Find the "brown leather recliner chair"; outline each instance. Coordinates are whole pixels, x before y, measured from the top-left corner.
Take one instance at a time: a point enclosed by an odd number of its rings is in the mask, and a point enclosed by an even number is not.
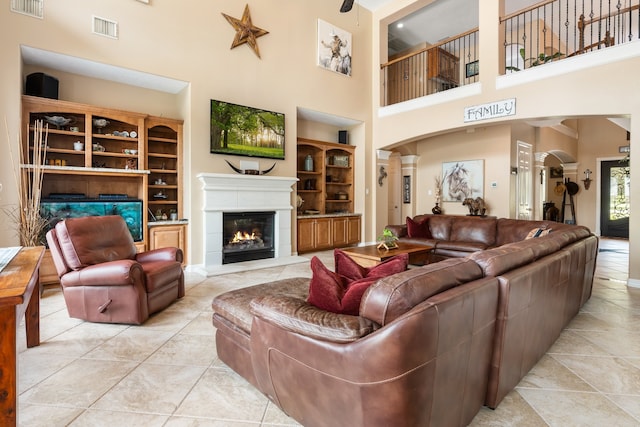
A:
[[[183,257],[182,250],[174,247],[158,249],[138,254],[125,221],[120,215],[107,216],[96,216],[67,219],[58,223],[46,236],[55,266],[59,276],[69,316],[93,322],[141,324],[152,314],[164,309],[177,299],[184,296],[184,276],[181,264]]]

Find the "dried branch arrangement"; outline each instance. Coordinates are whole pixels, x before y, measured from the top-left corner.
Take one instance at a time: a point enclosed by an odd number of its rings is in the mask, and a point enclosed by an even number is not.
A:
[[[26,246],[37,246],[43,243],[43,232],[47,224],[46,220],[40,216],[40,205],[44,168],[46,156],[48,133],[48,125],[44,125],[42,120],[36,120],[33,130],[33,161],[29,164],[29,158],[25,158],[24,150],[20,149],[18,172],[14,168],[14,177],[18,194],[18,205],[17,210],[11,210],[6,212],[18,225],[18,232],[21,245]],[[10,141],[10,137],[8,133],[8,126],[5,118],[5,125],[7,129],[7,139],[9,146],[9,153],[12,165],[16,164]],[[18,146],[22,147],[19,135],[18,137]]]

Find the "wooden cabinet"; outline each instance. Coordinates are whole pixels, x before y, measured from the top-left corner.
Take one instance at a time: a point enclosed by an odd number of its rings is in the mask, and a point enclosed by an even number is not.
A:
[[[439,86],[437,91],[445,90],[459,86],[460,75],[459,64],[459,58],[451,53],[439,47],[428,50],[428,65],[427,69],[428,79],[436,82]]]
[[[168,223],[166,224],[150,224],[149,231],[149,250],[151,250],[166,247],[177,247],[183,250],[184,257],[183,265],[186,265],[187,255],[187,223]]]
[[[48,124],[46,163],[43,167],[42,198],[48,198],[56,194],[77,194],[89,199],[98,199],[107,195],[120,198],[142,200],[142,239],[135,242],[138,250],[143,251],[149,248],[148,221],[153,218],[147,213],[160,211],[169,217],[173,211],[182,218],[182,165],[181,161],[183,125],[182,121],[90,105],[25,95],[22,99],[22,117],[23,123],[22,148],[27,174],[32,168],[34,145],[32,138],[32,130],[36,120],[42,120]],[[42,284],[58,281],[49,253],[45,253],[42,265]]]
[[[359,216],[350,216],[348,217],[335,217],[332,222],[333,232],[333,247],[342,247],[354,244],[360,242],[360,234],[361,222]]]
[[[319,217],[301,218],[298,219],[298,253],[335,248],[344,247],[350,245],[356,244],[360,242],[360,231],[361,219],[359,215],[352,216]]]
[[[298,194],[304,201],[300,212],[325,214],[336,213],[353,213],[354,205],[353,199],[354,195],[354,167],[353,169],[355,147],[349,145],[298,138],[297,151],[297,175],[299,179],[297,190]],[[308,156],[314,167],[309,168]]]
[[[332,218],[310,218],[306,219],[298,219],[298,252],[306,252],[331,248],[333,243],[332,234]]]
[[[299,209],[298,228],[298,253],[346,246],[360,242],[360,216],[345,216],[345,214],[354,214],[354,161],[355,147],[349,145],[298,138],[297,150],[297,175],[299,179],[297,190],[298,195],[304,201]]]
[[[54,194],[80,194],[87,198],[97,198],[102,194],[116,194],[130,198],[141,199],[146,211],[146,188],[148,171],[144,170],[145,160],[145,115],[38,97],[23,96],[23,121],[25,122],[23,140],[24,158],[31,164],[33,157],[33,143],[31,131],[36,120],[41,119],[49,124],[47,143],[46,163],[43,167],[42,196],[46,198]]]
[[[146,121],[147,133],[147,167],[149,171],[149,183],[147,190],[149,208],[157,219],[161,219],[164,214],[169,218],[171,213],[176,213],[178,218],[182,218],[182,165],[181,161],[183,121],[150,116]]]

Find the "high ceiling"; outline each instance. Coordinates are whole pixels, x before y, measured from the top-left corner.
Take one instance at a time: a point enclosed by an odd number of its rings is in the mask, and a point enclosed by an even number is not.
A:
[[[432,44],[447,38],[464,32],[478,26],[479,0],[437,0],[425,7],[389,25],[388,31],[389,35],[389,54],[391,55],[425,42]],[[505,0],[505,13],[511,13],[537,3],[537,0]],[[373,11],[394,0],[358,0],[361,6]],[[398,23],[402,23],[402,28],[398,28]]]

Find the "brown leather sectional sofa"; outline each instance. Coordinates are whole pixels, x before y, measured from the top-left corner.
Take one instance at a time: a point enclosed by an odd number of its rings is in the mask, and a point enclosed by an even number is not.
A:
[[[381,279],[369,288],[363,298],[358,316],[339,315],[321,310],[307,303],[309,278],[293,278],[231,291],[216,297],[213,302],[218,357],[250,382],[292,417],[305,426],[460,426],[469,424],[483,404],[494,409],[544,354],[590,296],[599,240],[582,226],[548,223],[554,230],[546,237],[523,240],[532,228],[540,226],[545,222],[502,219],[439,216],[432,224],[442,228],[442,236],[465,236],[468,240],[453,241],[438,254],[443,260]],[[488,242],[486,248],[471,250],[481,238]]]

